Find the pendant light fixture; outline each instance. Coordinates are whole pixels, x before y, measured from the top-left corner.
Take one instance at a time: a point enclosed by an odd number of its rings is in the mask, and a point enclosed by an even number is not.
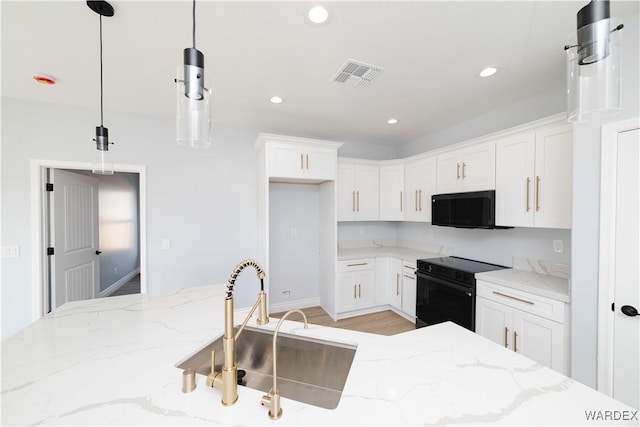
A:
[[[609,0],[592,0],[577,12],[577,34],[569,38],[569,44],[564,47],[567,54],[567,117],[569,121],[580,122],[593,117],[605,117],[621,108],[620,55],[620,30],[624,27],[619,19],[610,17],[610,7]]]
[[[192,33],[193,47],[184,49],[183,56],[184,63],[178,70],[179,78],[175,80],[177,84],[177,142],[182,145],[193,147],[210,147],[210,134],[211,120],[210,105],[211,91],[205,87],[204,60],[204,54],[196,49],[196,2],[193,0],[192,13]]]
[[[96,137],[95,139],[97,151],[97,157],[96,161],[93,165],[92,170],[93,174],[110,175],[114,174],[113,165],[110,161],[110,156],[108,155],[109,145],[110,144],[108,136],[108,128],[103,126],[103,66],[102,43],[102,16],[110,17],[114,16],[114,8],[106,1],[87,1],[87,4],[90,9],[99,15],[100,27],[99,25],[100,33],[100,126],[96,126]]]

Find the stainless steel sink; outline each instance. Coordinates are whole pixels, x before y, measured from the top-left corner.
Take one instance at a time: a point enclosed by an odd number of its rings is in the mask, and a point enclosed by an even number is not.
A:
[[[298,401],[328,409],[335,409],[338,404],[358,346],[305,337],[279,332],[277,342],[277,360],[278,386],[281,396]],[[237,368],[246,371],[241,385],[266,392],[270,390],[273,382],[272,331],[250,327],[246,327],[236,342]],[[222,335],[175,365],[181,369],[192,368],[199,374],[206,376],[211,372],[211,351],[216,350],[216,371],[220,371],[223,360],[223,339]]]

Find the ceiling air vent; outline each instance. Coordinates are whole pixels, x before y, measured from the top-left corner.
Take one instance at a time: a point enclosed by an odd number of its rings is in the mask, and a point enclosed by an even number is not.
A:
[[[384,69],[381,67],[349,59],[339,70],[333,78],[332,80],[338,83],[356,87],[367,87]]]

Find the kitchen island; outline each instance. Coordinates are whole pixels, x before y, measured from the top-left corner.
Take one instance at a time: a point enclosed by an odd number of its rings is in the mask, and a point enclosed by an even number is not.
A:
[[[191,393],[182,393],[182,372],[173,365],[223,333],[224,285],[187,288],[177,292],[123,296],[68,303],[49,316],[36,322],[2,343],[2,425],[62,424],[69,425],[208,424],[241,425],[444,425],[493,423],[511,425],[525,424],[544,425],[638,425],[638,419],[631,408],[602,394],[451,323],[436,325],[389,337],[313,325],[305,330],[299,322],[286,320],[281,331],[354,344],[358,347],[339,405],[335,410],[328,410],[282,398],[283,416],[274,422],[267,417],[267,408],[259,404],[262,392],[245,387],[238,387],[239,399],[234,406],[222,407],[220,392],[206,387],[204,376],[197,376],[197,388]],[[274,329],[278,319],[273,319],[265,328]],[[234,321],[239,324],[243,318],[238,312]],[[629,419],[613,421],[613,415]]]

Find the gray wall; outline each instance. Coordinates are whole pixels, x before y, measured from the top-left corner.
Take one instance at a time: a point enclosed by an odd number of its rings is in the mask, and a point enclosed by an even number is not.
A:
[[[147,277],[148,291],[176,290],[185,287],[226,282],[229,274],[238,262],[247,257],[258,257],[257,184],[257,154],[253,146],[258,131],[214,126],[212,148],[205,150],[184,148],[176,144],[174,118],[161,118],[105,111],[105,123],[115,144],[112,149],[114,163],[146,165],[147,187]],[[19,245],[22,253],[16,258],[2,258],[2,304],[1,308],[2,338],[10,336],[29,324],[32,318],[32,281],[30,159],[60,160],[92,163],[96,148],[92,140],[99,115],[98,110],[77,108],[2,98],[2,135],[1,183],[2,245]],[[236,307],[250,306],[258,290],[256,275],[244,274],[238,279]],[[161,250],[161,241],[164,237],[171,240],[171,250]]]

